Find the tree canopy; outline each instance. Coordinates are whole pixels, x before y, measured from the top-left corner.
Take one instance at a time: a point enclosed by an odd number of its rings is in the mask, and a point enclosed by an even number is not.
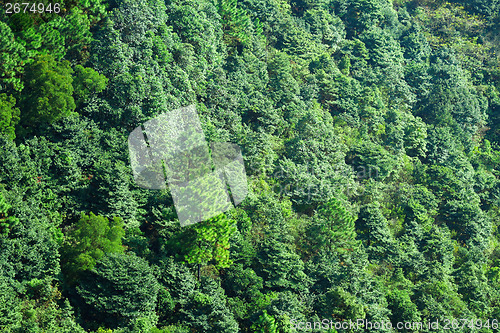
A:
[[[430,332],[425,323],[464,320],[477,326],[463,331],[496,332],[500,305],[500,42],[500,1],[354,0],[69,0],[50,1],[25,4],[6,0],[0,11],[0,332],[199,333],[294,332],[310,324],[312,332],[341,330],[313,327],[325,319],[342,324],[350,321],[423,323],[424,329],[404,328],[404,332]],[[181,226],[175,205],[177,197],[170,188],[149,191],[135,182],[127,144],[129,134],[150,120],[191,104],[196,107],[209,154],[216,155],[209,144],[228,142],[241,147],[249,194],[235,207],[193,225]],[[220,188],[185,200],[215,197],[226,188]],[[204,165],[188,180],[214,170],[217,165]],[[189,162],[183,151],[175,162],[180,166]],[[367,327],[350,331],[373,332]]]

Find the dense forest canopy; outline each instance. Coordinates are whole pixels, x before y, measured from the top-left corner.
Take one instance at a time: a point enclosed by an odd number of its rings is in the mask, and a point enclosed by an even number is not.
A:
[[[74,332],[125,333],[252,332],[285,333],[307,329],[314,332],[496,332],[500,318],[500,78],[500,1],[494,0],[188,0],[42,0],[25,4],[3,0],[0,16],[0,329],[4,333]],[[239,206],[206,221],[181,228],[170,190],[147,190],[135,184],[126,139],[133,129],[165,112],[195,104],[207,142],[232,142],[242,148],[248,183],[248,195]],[[314,323],[340,323],[357,322],[408,324],[397,328],[309,326]]]

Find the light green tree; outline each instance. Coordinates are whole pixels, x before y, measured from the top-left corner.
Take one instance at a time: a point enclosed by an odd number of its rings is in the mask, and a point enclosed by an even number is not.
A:
[[[9,95],[5,94],[0,94],[0,134],[5,134],[11,140],[15,138],[15,127],[19,121],[19,117],[20,113],[19,109],[15,107],[16,102],[15,98]]]
[[[24,78],[24,82],[26,91],[21,95],[20,103],[21,107],[21,123],[24,127],[37,126],[41,123],[51,123],[61,118],[69,115],[76,107],[73,96],[72,75],[73,72],[68,61],[57,62],[51,55],[41,55],[36,58],[33,64],[28,67]]]
[[[91,68],[87,68],[80,65],[76,65],[75,68],[75,73],[73,83],[74,92],[75,96],[75,101],[76,105],[81,105],[89,97],[93,94],[101,93],[106,87],[108,80],[104,75],[100,74]]]
[[[110,221],[107,217],[97,216],[91,212],[89,215],[82,214],[80,219],[73,228],[68,233],[63,245],[62,254],[63,269],[67,276],[67,280],[71,284],[75,282],[83,271],[92,269],[99,260],[107,253],[122,253],[124,249],[121,242],[124,235],[123,222],[121,218],[115,217]]]
[[[216,267],[221,268],[228,267],[232,262],[229,257],[229,251],[230,245],[229,240],[231,236],[236,230],[233,220],[228,219],[223,213],[204,222],[198,223],[193,226],[194,236],[190,242],[186,244],[187,252],[185,259],[188,263],[198,264],[198,265],[210,263],[214,263]]]

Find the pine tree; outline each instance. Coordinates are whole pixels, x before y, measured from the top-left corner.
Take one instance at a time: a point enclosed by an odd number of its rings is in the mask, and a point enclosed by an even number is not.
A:
[[[341,253],[351,252],[359,247],[359,241],[356,240],[356,234],[354,220],[353,216],[347,210],[338,199],[334,198],[321,206],[318,210],[315,216],[314,221],[308,231],[309,241],[313,250],[317,250],[324,248]]]
[[[19,221],[16,217],[7,215],[9,210],[10,210],[12,206],[7,203],[3,195],[0,192],[0,234],[7,235],[8,235],[11,227],[15,224],[19,222]]]
[[[9,95],[4,94],[0,94],[0,135],[5,134],[11,140],[15,138],[15,127],[19,121],[19,117],[20,113],[19,109],[15,107],[16,102],[15,98]]]
[[[30,65],[24,78],[25,86],[24,92],[21,96],[20,103],[22,107],[21,118],[21,124],[28,130],[32,129],[29,127],[37,126],[41,123],[51,123],[61,118],[69,115],[76,107],[73,97],[72,74],[73,72],[68,61],[57,62],[52,55],[43,55],[38,57],[32,65]]]
[[[234,46],[247,43],[250,39],[249,30],[252,26],[252,23],[245,10],[237,6],[237,0],[218,0],[217,7],[223,27],[225,39],[227,44]]]

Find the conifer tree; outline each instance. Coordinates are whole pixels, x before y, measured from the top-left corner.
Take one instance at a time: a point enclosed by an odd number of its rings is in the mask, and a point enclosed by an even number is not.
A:
[[[315,216],[314,221],[308,231],[309,242],[311,242],[312,249],[317,249],[324,248],[341,253],[351,252],[359,247],[359,241],[356,240],[356,234],[354,220],[353,216],[347,210],[338,199],[334,198],[321,206],[318,210]]]

